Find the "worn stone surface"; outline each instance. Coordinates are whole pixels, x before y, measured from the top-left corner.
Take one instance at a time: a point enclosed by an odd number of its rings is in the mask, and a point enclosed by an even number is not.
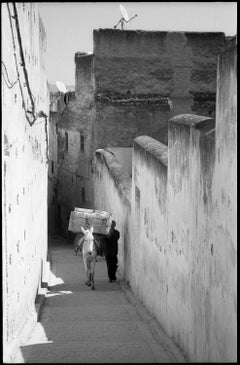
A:
[[[131,179],[129,175],[125,171],[118,161],[114,154],[105,150],[98,149],[96,152],[97,154],[101,154],[105,160],[106,164],[106,165],[113,180],[117,188],[121,194],[126,194],[127,196],[130,192],[131,188]]]
[[[168,150],[167,146],[166,146],[152,138],[147,136],[140,136],[135,139],[135,143],[137,143],[143,147],[145,151],[147,151],[157,158],[158,159],[166,166],[168,165]]]
[[[52,278],[40,319],[27,340],[22,345],[20,351],[16,354],[13,363],[88,363],[92,362],[99,363],[168,363],[185,362],[183,355],[157,323],[150,323],[152,318],[136,297],[126,288],[123,282],[108,283],[106,263],[103,258],[99,258],[96,264],[95,281],[97,290],[93,291],[85,285],[85,275],[82,259],[74,254],[73,247],[62,241],[55,239],[50,247],[52,267]]]

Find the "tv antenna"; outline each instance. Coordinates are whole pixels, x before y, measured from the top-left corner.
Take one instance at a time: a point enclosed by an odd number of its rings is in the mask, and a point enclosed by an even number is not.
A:
[[[126,9],[123,5],[120,4],[119,9],[120,7],[120,11],[122,15],[122,16],[118,23],[114,26],[114,29],[115,27],[116,29],[120,22],[121,24],[121,28],[123,31],[124,23],[124,22],[128,23],[133,19],[138,16],[137,15],[136,13],[132,18],[129,19],[128,13]]]
[[[56,85],[59,91],[65,94],[67,93],[67,91],[66,87],[63,82],[59,81],[56,81]]]

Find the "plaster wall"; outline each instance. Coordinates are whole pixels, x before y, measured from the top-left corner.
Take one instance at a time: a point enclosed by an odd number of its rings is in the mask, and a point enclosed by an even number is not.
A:
[[[35,312],[34,302],[42,281],[47,281],[45,273],[47,257],[47,150],[45,122],[44,118],[38,118],[31,127],[27,120],[22,104],[23,97],[26,104],[26,108],[30,108],[30,101],[25,87],[21,96],[19,82],[14,83],[17,79],[14,55],[14,50],[7,5],[5,2],[2,6],[2,60],[6,68],[2,70],[4,77],[2,81],[2,183],[2,195],[3,199],[2,212],[3,229],[2,234],[3,314],[3,350],[4,361],[11,361],[11,353],[12,345],[19,335],[25,323]],[[16,3],[25,61],[36,112],[42,111],[48,115],[49,97],[45,72],[44,60],[46,48],[45,39],[46,35],[39,16],[38,5],[33,3]],[[13,34],[16,47],[17,62],[20,63],[19,49],[13,17]],[[21,68],[20,73],[20,83],[24,84],[24,76]],[[10,14],[13,15],[13,6],[9,3]],[[11,81],[10,85],[7,78]]]
[[[215,164],[213,173],[212,188],[212,211],[211,219],[213,226],[210,232],[210,238],[212,246],[213,267],[209,273],[209,277],[211,288],[206,308],[211,315],[207,333],[209,344],[208,350],[212,359],[223,359],[226,361],[237,361],[237,47],[234,47],[223,54],[219,59],[218,63],[217,86],[217,107],[216,112],[217,120],[216,129]],[[210,352],[213,346],[214,352]]]
[[[121,167],[116,162],[114,156],[103,150],[97,151],[95,187],[95,200],[96,208],[114,211],[114,219],[121,222],[120,230],[129,232],[127,244],[124,244],[123,263],[123,276],[135,293],[144,303],[156,319],[182,350],[190,362],[235,362],[237,358],[237,296],[237,275],[236,205],[237,196],[236,177],[236,47],[224,53],[219,57],[217,79],[217,112],[216,125],[214,119],[203,116],[184,114],[176,116],[169,121],[168,130],[168,147],[148,136],[141,136],[135,139],[133,153],[131,206],[124,199],[119,200],[123,186],[128,186],[128,177],[121,174]],[[124,207],[129,206],[128,214],[124,213]]]
[[[117,273],[118,277],[125,277],[127,282],[129,274],[130,254],[129,250],[131,221],[130,207],[131,195],[131,180],[129,175],[125,171],[115,156],[108,151],[100,149],[96,151],[95,162],[94,197],[94,209],[102,209],[112,213],[112,219],[116,221],[117,225],[116,228],[120,233],[120,238],[118,242],[118,271]]]
[[[57,202],[58,200],[58,187],[59,183],[58,176],[58,170],[59,166],[58,161],[58,141],[57,143],[58,135],[58,124],[61,111],[62,107],[62,101],[63,97],[58,94],[60,93],[50,93],[50,100],[49,123],[49,155],[48,178],[48,226],[49,234],[55,234],[59,231],[58,210]]]
[[[209,126],[208,130],[212,130],[211,119],[199,119],[199,125],[195,124],[195,118],[180,116],[169,122],[169,165],[168,175],[169,223],[167,228],[169,249],[168,280],[169,291],[167,296],[168,314],[168,331],[185,351],[192,361],[207,361],[209,355],[207,348],[206,329],[210,320],[206,305],[210,288],[208,274],[212,264],[211,243],[209,239],[212,223],[210,214],[211,210],[211,186],[215,154],[215,140],[196,129],[201,125]]]
[[[132,154],[133,148],[131,147],[109,147],[111,148],[107,148],[107,151],[113,152],[119,162],[127,173],[131,176],[132,174]]]
[[[168,263],[166,259],[168,247],[167,240],[168,209],[167,186],[167,147],[159,142],[147,136],[142,136],[135,139],[133,151],[132,190],[132,229],[130,250],[132,259],[130,265],[131,272],[130,279],[130,284],[132,288],[137,294],[147,305],[155,315],[158,313],[166,326],[167,320],[166,315],[167,311],[168,273]],[[147,292],[152,294],[146,298]]]
[[[236,277],[237,267],[236,258],[236,103],[236,49],[231,49],[219,58],[217,96],[216,141],[209,132],[213,127],[213,119],[191,115],[179,115],[169,121],[168,169],[167,174],[167,186],[161,202],[162,214],[156,209],[154,203],[160,199],[152,187],[155,179],[161,173],[156,173],[149,159],[145,141],[137,138],[134,145],[133,168],[132,214],[135,235],[131,238],[131,249],[135,253],[138,246],[138,255],[131,264],[131,286],[169,334],[183,350],[191,361],[204,362],[229,362],[236,361],[237,339],[236,325],[237,321],[236,304],[236,292],[237,288]],[[146,212],[149,204],[153,212],[152,216],[147,216]],[[153,237],[157,237],[161,243],[158,248]],[[162,190],[165,186],[162,181],[158,187]],[[148,217],[148,225],[143,224]],[[151,240],[147,237],[151,231]],[[141,149],[145,149],[144,153],[140,154]],[[158,225],[154,220],[157,215]]]
[[[92,175],[91,168],[88,158],[87,152],[81,152],[80,143],[80,134],[78,131],[70,130],[59,128],[58,135],[58,141],[63,141],[62,145],[58,144],[58,145],[63,147],[58,150],[64,153],[64,158],[58,161],[58,187],[57,191],[58,195],[58,203],[61,207],[60,227],[67,232],[67,222],[66,220],[72,210],[76,207],[92,208],[92,193],[90,177]],[[66,132],[68,136],[68,149],[66,150]],[[89,144],[87,138],[85,141],[85,146]]]
[[[60,115],[58,121],[58,176],[59,182],[57,199],[61,210],[60,215],[60,225],[64,233],[67,233],[67,218],[74,207],[93,208],[93,152],[95,147],[93,144],[93,125],[95,118],[95,107],[93,93],[93,74],[92,72],[93,56],[78,51],[75,55],[76,71],[75,78],[76,76],[75,95],[69,101]]]

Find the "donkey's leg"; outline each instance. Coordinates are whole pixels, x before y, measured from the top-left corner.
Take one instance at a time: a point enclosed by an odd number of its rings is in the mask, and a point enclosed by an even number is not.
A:
[[[95,270],[95,258],[91,263],[91,289],[94,290],[95,290],[94,274]]]
[[[87,277],[88,281],[87,279],[86,285],[91,286],[91,269],[89,261],[87,259]]]
[[[87,275],[88,278],[88,267],[87,260],[83,252],[82,255],[84,265],[85,271]],[[89,281],[88,279],[85,283],[85,285],[89,285]]]
[[[82,253],[82,257],[85,270],[87,273],[87,259],[83,251]]]
[[[91,289],[94,290],[95,290],[95,284],[94,277],[94,273],[95,272],[91,273]]]

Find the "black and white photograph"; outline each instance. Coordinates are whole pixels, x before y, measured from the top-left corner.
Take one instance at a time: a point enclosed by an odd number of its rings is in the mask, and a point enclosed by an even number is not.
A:
[[[2,132],[2,359],[3,364],[23,363],[237,363],[237,2],[226,1],[222,2],[86,2],[1,2]]]

